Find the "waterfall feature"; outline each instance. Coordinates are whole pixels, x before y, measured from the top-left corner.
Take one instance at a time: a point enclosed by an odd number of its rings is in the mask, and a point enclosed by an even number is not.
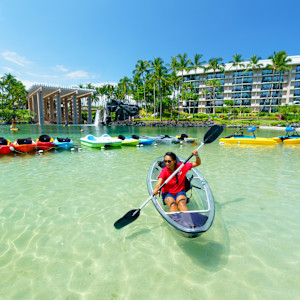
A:
[[[99,109],[97,109],[95,117],[95,120],[94,125],[97,126],[98,126],[100,122],[100,118],[101,110]]]

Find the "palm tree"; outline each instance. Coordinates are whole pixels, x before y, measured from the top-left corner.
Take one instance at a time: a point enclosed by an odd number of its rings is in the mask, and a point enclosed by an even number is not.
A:
[[[178,76],[177,75],[176,71],[174,70],[170,75],[168,78],[168,80],[170,84],[172,87],[172,93],[173,95],[171,105],[171,111],[170,120],[172,120],[173,109],[174,105],[173,105],[175,101],[175,98],[177,94],[179,86],[179,82],[180,80]],[[179,106],[178,109],[179,111]]]
[[[136,73],[133,78],[132,80],[133,86],[134,86],[136,90],[135,89],[137,102],[138,104],[140,99],[139,96],[139,88],[142,84],[142,81],[140,77],[140,74]]]
[[[223,63],[223,59],[221,58],[212,58],[208,60],[208,65],[204,70],[206,71],[213,70],[213,78],[215,78],[217,72],[224,72],[225,68],[225,64]],[[208,113],[211,113],[211,109],[210,107],[210,112]],[[214,111],[214,106],[213,109]]]
[[[247,60],[249,61],[246,66],[246,70],[243,72],[252,71],[252,81],[254,77],[255,70],[260,69],[263,65],[264,64],[258,62],[262,59],[257,55],[253,55]],[[257,90],[257,84],[255,87],[255,90]]]
[[[210,96],[211,103],[213,103],[213,114],[215,114],[215,101],[216,95],[220,94],[221,93],[220,91],[221,85],[220,81],[215,79],[212,79],[205,82],[205,83],[208,89],[208,93]],[[209,109],[209,117],[211,111]]]
[[[149,69],[150,65],[148,61],[138,60],[138,61],[135,67],[134,73],[136,73],[136,72],[140,74],[142,78],[143,82],[144,90],[144,98],[145,108],[146,118],[147,116],[147,106],[145,92],[145,86],[146,76],[145,76],[149,71]]]
[[[232,63],[232,67],[235,67],[234,83],[234,91],[236,87],[237,71],[239,67],[244,67],[244,63],[243,65],[244,60],[242,59],[242,55],[240,54],[235,54],[237,55],[233,55],[233,60],[229,62]],[[233,107],[233,118],[235,121],[235,105]],[[243,93],[243,92],[241,88],[241,97]],[[236,102],[234,98],[234,100],[234,105]]]
[[[272,88],[274,84],[274,77],[277,72],[279,79],[279,87],[280,85],[280,78],[282,74],[283,73],[290,70],[291,66],[287,64],[292,61],[290,58],[286,58],[288,57],[287,52],[283,50],[278,52],[275,52],[268,58],[271,59],[271,63],[266,66],[267,69],[272,70],[272,76],[270,86],[268,92],[268,97],[270,104],[269,112],[271,111],[271,107],[273,95],[271,93]],[[263,110],[265,106],[266,99],[264,99],[263,105],[258,114],[257,120],[258,119],[260,114]],[[270,96],[271,99],[269,99]]]
[[[182,89],[184,81],[184,76],[183,78],[184,71],[189,71],[190,69],[191,62],[188,58],[187,60],[187,55],[185,52],[183,55],[179,54],[177,56],[178,61],[177,68],[178,71],[181,71],[182,79],[181,85],[181,89]],[[179,120],[179,104],[178,106],[178,122]],[[182,92],[181,93],[182,95]]]
[[[130,91],[130,87],[132,82],[127,76],[124,76],[119,82],[118,86],[120,89],[121,95],[124,100],[126,100],[126,95],[127,97],[127,102],[128,100],[128,95]]]
[[[162,92],[161,87],[163,83],[166,79],[167,71],[167,69],[162,58],[158,57],[159,58],[155,58],[151,63],[151,67],[153,76],[157,82],[158,84],[158,89],[160,100],[160,106],[159,104],[160,110],[160,121],[162,121]]]
[[[196,79],[197,70],[203,68],[201,69],[205,70],[205,67],[202,65],[206,63],[206,61],[201,61],[201,60],[203,56],[204,55],[196,53],[194,57],[194,61],[191,62],[191,68],[193,68],[195,73],[195,81]],[[195,108],[195,103],[194,101],[193,112],[193,116],[194,118]],[[200,81],[199,82],[200,84]]]

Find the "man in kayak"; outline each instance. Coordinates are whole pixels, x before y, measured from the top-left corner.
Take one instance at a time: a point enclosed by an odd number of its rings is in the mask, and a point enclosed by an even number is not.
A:
[[[183,211],[189,211],[186,205],[187,199],[185,189],[186,174],[191,168],[199,166],[201,162],[198,152],[195,150],[191,152],[196,156],[196,161],[192,163],[186,163],[183,167],[167,184],[163,186],[161,190],[162,194],[163,202],[169,206],[170,212]],[[163,183],[182,163],[177,163],[177,159],[176,155],[172,152],[167,152],[164,157],[164,162],[166,166],[162,170],[158,177],[158,181],[152,193],[156,195],[159,193],[158,189]]]

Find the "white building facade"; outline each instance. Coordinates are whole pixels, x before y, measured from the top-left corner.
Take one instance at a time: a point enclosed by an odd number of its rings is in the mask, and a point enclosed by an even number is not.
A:
[[[276,73],[272,80],[272,70],[265,67],[272,64],[270,59],[258,61],[262,66],[258,69],[251,70],[247,67],[248,61],[243,62],[244,66],[234,66],[230,63],[225,64],[225,68],[223,72],[219,71],[214,72],[213,70],[205,71],[203,69],[191,70],[187,72],[183,71],[184,82],[193,84],[195,91],[198,95],[198,101],[180,101],[180,109],[192,113],[195,107],[195,113],[207,113],[215,111],[216,108],[221,108],[226,106],[225,101],[230,100],[234,101],[236,107],[245,107],[249,108],[251,112],[262,110],[266,112],[269,111],[276,112],[280,106],[296,104],[300,103],[300,55],[298,56],[288,56],[292,61],[287,64],[291,65],[291,71],[282,73]],[[221,85],[219,89],[220,93],[213,98],[215,99],[210,99],[210,95],[205,93],[208,87],[205,83],[210,79],[215,79],[219,81]],[[182,77],[182,72],[178,72],[178,76]]]

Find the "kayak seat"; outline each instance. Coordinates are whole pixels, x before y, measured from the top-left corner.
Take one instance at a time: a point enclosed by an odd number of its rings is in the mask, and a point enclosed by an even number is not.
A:
[[[202,227],[207,222],[208,218],[206,215],[203,215],[197,212],[192,212],[188,213],[178,212],[180,213],[170,214],[169,216],[172,220],[184,227],[193,228]]]
[[[21,139],[17,139],[17,143],[20,145],[27,144],[32,144],[32,140],[30,136],[29,138]]]
[[[39,141],[42,142],[50,142],[51,138],[47,135],[42,135],[39,137]]]
[[[180,134],[182,135],[177,139],[184,140],[186,138],[188,138],[188,135],[184,134]]]
[[[68,137],[66,138],[58,138],[57,136],[57,141],[60,142],[70,142],[71,141]]]
[[[2,137],[0,137],[0,145],[7,145],[8,141],[4,138]]]
[[[139,141],[139,136],[137,135],[132,135],[133,140],[134,139],[138,139]]]
[[[119,135],[118,138],[122,140],[125,140],[125,136],[121,135]]]

